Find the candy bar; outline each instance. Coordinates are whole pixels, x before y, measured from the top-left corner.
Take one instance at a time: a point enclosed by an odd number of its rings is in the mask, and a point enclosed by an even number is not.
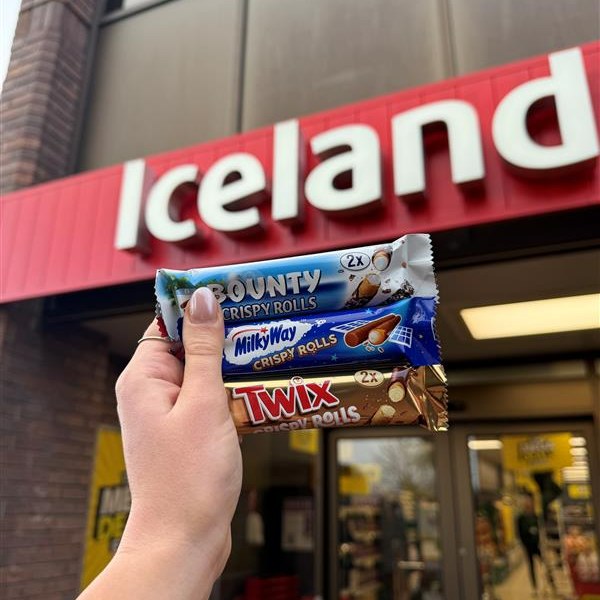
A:
[[[412,297],[397,302],[391,306],[324,313],[305,317],[293,316],[275,321],[226,325],[223,365],[223,374],[225,378],[269,377],[276,373],[295,371],[309,372],[323,369],[344,370],[366,362],[420,366],[440,363],[439,347],[432,325],[435,312],[435,298]]]
[[[232,382],[226,384],[231,412],[239,434],[278,431],[291,431],[312,428],[409,424],[420,425],[432,431],[446,430],[447,426],[446,381],[443,369],[440,365],[416,367],[400,367],[378,371],[369,365],[347,374],[327,374],[308,377],[296,375],[283,379],[266,381]]]
[[[268,261],[183,271],[159,269],[156,280],[157,309],[169,336],[174,339],[180,338],[180,322],[186,304],[196,288],[204,286],[212,290],[220,304],[226,322],[260,321],[346,309],[382,306],[410,296],[436,297],[429,235],[411,233],[391,243],[305,256],[298,256]]]

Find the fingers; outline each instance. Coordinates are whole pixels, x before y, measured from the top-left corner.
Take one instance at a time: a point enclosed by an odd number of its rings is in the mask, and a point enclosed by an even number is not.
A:
[[[171,409],[177,397],[183,377],[183,367],[180,361],[170,353],[174,343],[160,339],[148,339],[139,343],[131,360],[117,381],[116,392],[119,414],[122,419],[131,415],[134,420],[138,420],[143,417],[165,414]],[[162,336],[157,324],[154,320],[144,333],[143,338]]]
[[[156,360],[163,360],[167,355],[171,354],[170,350],[174,347],[174,343],[162,335],[155,318],[144,333],[141,339],[148,338],[152,338],[156,337],[162,339],[148,339],[145,341],[139,341],[131,361],[147,363]]]
[[[186,308],[183,327],[183,340],[185,352],[185,362],[184,377],[179,402],[196,406],[210,406],[210,413],[229,418],[226,396],[222,380],[221,366],[224,336],[224,328],[222,312],[212,292],[207,288],[200,288],[195,291]]]

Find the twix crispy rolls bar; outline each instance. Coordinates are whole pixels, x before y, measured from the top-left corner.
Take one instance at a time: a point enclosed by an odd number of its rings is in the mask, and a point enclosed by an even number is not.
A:
[[[289,431],[312,428],[343,427],[351,426],[412,424],[421,425],[433,431],[446,430],[447,420],[445,375],[441,365],[422,367],[397,367],[381,371],[368,365],[348,374],[330,374],[308,377],[296,375],[286,379],[244,382],[232,382],[226,384],[231,412],[238,431],[242,434],[277,431]]]

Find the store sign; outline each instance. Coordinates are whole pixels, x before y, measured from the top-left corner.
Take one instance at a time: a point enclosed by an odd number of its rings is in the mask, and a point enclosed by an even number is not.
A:
[[[1,198],[0,245],[0,300],[4,302],[45,295],[152,279],[158,267],[182,269],[257,260],[385,241],[410,232],[432,232],[600,204],[598,121],[600,106],[600,42],[587,45],[311,115],[229,138],[131,161],[19,191]]]
[[[503,444],[502,451],[503,466],[505,470],[534,472],[549,471],[555,471],[572,465],[573,460],[570,450],[571,433],[556,433],[556,434],[524,435],[509,435],[501,438]]]
[[[364,124],[354,124],[328,129],[314,136],[306,144],[297,118],[274,126],[273,139],[273,180],[271,184],[258,157],[250,153],[228,153],[202,173],[196,163],[182,164],[171,168],[158,178],[153,178],[142,158],[124,164],[115,247],[120,250],[144,250],[144,228],[156,238],[165,242],[186,242],[203,236],[194,218],[180,219],[174,209],[176,192],[183,186],[192,184],[197,188],[196,201],[199,218],[210,228],[223,233],[250,233],[264,226],[257,205],[266,198],[271,187],[270,219],[292,225],[299,222],[303,211],[303,199],[321,212],[342,214],[366,207],[378,210],[382,201],[382,158],[380,138],[375,128]],[[600,152],[592,101],[581,51],[577,48],[551,54],[549,58],[550,75],[536,78],[518,85],[503,97],[495,109],[492,121],[492,140],[499,157],[529,177],[587,162],[597,157]],[[424,150],[424,128],[434,124],[443,125],[447,129],[452,183],[458,187],[485,180],[485,168],[480,121],[475,105],[467,101],[448,99],[430,103],[394,114],[388,124],[392,152],[393,194],[402,199],[427,192]],[[528,128],[528,115],[541,100],[554,101],[561,140],[557,144],[545,145],[535,140]],[[312,155],[322,158],[305,177],[301,166],[308,146]],[[351,173],[351,185],[340,189],[335,181],[346,173]]]
[[[112,558],[119,544],[130,510],[131,498],[125,472],[125,466],[120,431],[101,427],[97,434],[95,460],[89,502],[87,528],[81,580],[81,589],[85,588],[104,568]]]

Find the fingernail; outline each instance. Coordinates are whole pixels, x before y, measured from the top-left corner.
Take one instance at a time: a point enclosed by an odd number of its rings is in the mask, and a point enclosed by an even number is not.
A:
[[[191,322],[196,323],[205,323],[215,321],[217,317],[217,302],[212,292],[208,288],[204,287],[196,290],[192,296],[188,305],[188,314]]]

